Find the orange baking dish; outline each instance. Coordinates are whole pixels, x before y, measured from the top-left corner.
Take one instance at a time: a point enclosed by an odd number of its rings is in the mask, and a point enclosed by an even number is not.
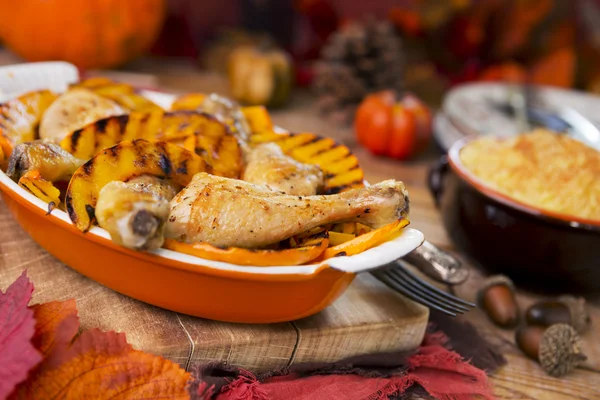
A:
[[[25,190],[0,171],[0,185],[5,203],[15,218],[29,235],[47,251],[70,267],[98,282],[119,292],[148,303],[178,312],[216,320],[251,323],[270,323],[294,320],[317,313],[338,298],[351,283],[357,273],[380,267],[402,257],[421,245],[424,239],[421,232],[407,227],[401,235],[376,247],[354,256],[333,258],[313,265],[263,267],[255,266],[243,266],[208,260],[164,249],[148,252],[138,252],[114,244],[106,231],[96,226],[84,234],[74,226],[65,212],[58,209],[47,215],[47,204]],[[11,66],[10,70],[0,68],[0,82],[8,76],[28,82],[23,76],[29,74],[43,80],[45,70],[50,71],[54,87],[61,85],[61,76],[65,85],[73,80],[73,67],[65,63],[25,64],[25,72],[18,66]],[[24,83],[22,87],[16,86],[15,93],[33,90]],[[169,95],[155,93],[155,101],[162,96],[162,101],[168,101]],[[32,88],[44,87],[42,82],[36,81]],[[64,68],[63,74],[55,72]]]

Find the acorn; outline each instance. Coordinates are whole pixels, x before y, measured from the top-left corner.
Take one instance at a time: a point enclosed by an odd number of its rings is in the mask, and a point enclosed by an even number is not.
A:
[[[560,323],[570,324],[577,332],[582,333],[589,327],[591,320],[583,298],[578,298],[568,295],[564,295],[555,300],[551,300],[541,301],[532,305],[526,312],[525,317],[527,323],[531,325],[548,326]]]
[[[514,285],[510,279],[503,275],[495,275],[486,279],[477,296],[479,305],[493,322],[501,327],[508,328],[516,326],[519,318],[519,308],[516,301],[515,290]]]
[[[584,362],[587,358],[581,351],[580,344],[580,339],[574,328],[570,325],[561,323],[553,325],[549,327],[537,326],[527,326],[519,328],[516,332],[515,338],[517,345],[525,355],[539,362],[542,367],[549,375],[557,377],[565,375]]]

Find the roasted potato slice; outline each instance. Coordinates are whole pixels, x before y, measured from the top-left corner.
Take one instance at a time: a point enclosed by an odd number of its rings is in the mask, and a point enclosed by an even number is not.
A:
[[[107,78],[90,78],[82,81],[71,86],[73,88],[85,88],[92,91],[98,95],[115,102],[128,111],[147,112],[160,111],[162,108],[148,99],[138,93],[136,89],[132,86],[127,84],[113,81]]]
[[[165,248],[183,253],[210,260],[226,262],[239,265],[273,266],[294,265],[298,265],[305,264],[319,257],[325,250],[328,246],[329,241],[327,231],[319,231],[318,233],[302,238],[302,241],[294,248],[278,250],[270,249],[248,249],[233,247],[223,249],[204,242],[188,244],[171,239],[166,239],[164,245]]]
[[[71,132],[81,128],[86,125],[93,122],[106,117],[125,114],[126,110],[111,100],[103,97],[85,88],[76,88],[68,91],[58,97],[46,110],[41,119],[39,130],[40,138],[55,143],[60,143],[62,139]]]
[[[99,153],[79,168],[74,174],[70,181],[65,200],[66,209],[73,223],[83,232],[89,230],[95,218],[95,209],[100,191],[104,186],[113,181],[127,181],[133,178],[144,175],[151,175],[164,179],[169,179],[181,186],[186,186],[195,174],[202,171],[211,172],[212,168],[199,156],[179,146],[164,142],[151,142],[144,140],[124,141]]]
[[[57,95],[47,90],[43,90],[28,93],[0,105],[0,148],[3,154],[3,159],[7,160],[13,149],[17,144],[35,140],[37,136],[38,127],[44,113],[48,108],[56,99]]]
[[[325,182],[320,194],[333,194],[364,186],[364,172],[360,167],[357,159],[346,146],[336,143],[333,139],[320,137],[312,133],[278,133],[271,131],[264,131],[251,136],[251,143],[255,145],[268,142],[273,142],[280,146],[284,153],[302,163],[318,165],[325,175]]]

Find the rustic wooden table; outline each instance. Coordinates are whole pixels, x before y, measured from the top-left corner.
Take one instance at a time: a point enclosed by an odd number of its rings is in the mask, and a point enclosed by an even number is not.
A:
[[[492,377],[495,393],[499,399],[578,399],[583,400],[600,399],[600,301],[591,303],[593,326],[583,337],[584,349],[589,359],[589,367],[578,369],[564,378],[557,379],[547,376],[535,362],[524,357],[514,345],[514,331],[497,329],[478,309],[464,316],[479,328],[480,332],[505,353],[509,363]],[[299,93],[287,108],[272,114],[276,123],[293,131],[308,131],[335,138],[351,147],[360,160],[368,181],[375,182],[391,178],[402,180],[407,186],[412,200],[411,215],[412,226],[422,231],[428,240],[441,247],[452,251],[452,244],[442,225],[437,211],[425,186],[427,168],[438,154],[433,149],[413,161],[401,162],[373,156],[356,145],[352,131],[329,122],[319,117],[310,93]],[[86,293],[71,293],[87,310],[95,303],[95,292],[100,293],[104,309],[118,309],[110,319],[126,319],[129,308],[138,315],[139,325],[127,333],[131,342],[147,336],[150,330],[156,339],[154,351],[165,353],[184,364],[194,352],[194,342],[191,338],[200,334],[203,343],[217,340],[217,336],[232,334],[225,324],[203,332],[186,331],[187,317],[149,307],[140,310],[137,304],[116,293],[108,295],[105,288],[96,285],[86,288]],[[181,92],[197,91],[227,93],[227,86],[223,77],[199,72],[190,62],[169,62],[153,60],[141,60],[120,71],[110,72],[114,77],[145,86],[155,86],[168,91]],[[76,281],[76,272],[66,272],[46,253],[25,237],[23,232],[7,234],[6,230],[15,226],[1,204],[0,232],[4,232],[0,241],[0,275],[10,266],[11,275],[17,275],[17,267],[23,269],[34,263],[44,265],[48,271],[38,273],[38,280],[48,279],[60,268],[65,275],[64,286]],[[248,344],[248,338],[256,336],[264,328],[249,326],[242,337],[233,340],[239,344],[223,350],[223,356],[232,361],[243,358],[254,344]],[[473,300],[483,274],[474,268],[470,280],[454,290],[462,297]],[[35,297],[40,301],[48,301],[58,289],[42,282]],[[294,333],[281,326],[282,334],[268,346],[281,346],[281,357],[285,358],[290,349],[281,339]],[[11,259],[15,246],[27,246],[31,256],[27,261]],[[540,297],[519,290],[518,300],[524,308]],[[0,52],[0,64],[19,62],[12,56]],[[175,346],[179,339],[192,341],[192,347],[182,349]],[[164,313],[159,322],[138,313],[153,315]],[[184,327],[183,332],[172,332],[173,324]],[[80,315],[84,324],[96,318]],[[360,287],[369,289],[370,283],[360,281]],[[204,354],[205,359],[215,358],[215,354]],[[6,286],[0,281],[0,289]],[[98,326],[109,330],[110,326]],[[303,328],[310,330],[310,325]]]

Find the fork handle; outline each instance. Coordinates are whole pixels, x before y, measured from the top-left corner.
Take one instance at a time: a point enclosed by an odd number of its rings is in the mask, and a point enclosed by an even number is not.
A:
[[[422,245],[404,257],[403,259],[417,268],[429,277],[437,281],[451,285],[456,285],[464,282],[469,277],[469,270],[457,259],[449,253],[439,248],[428,241],[424,241]]]

